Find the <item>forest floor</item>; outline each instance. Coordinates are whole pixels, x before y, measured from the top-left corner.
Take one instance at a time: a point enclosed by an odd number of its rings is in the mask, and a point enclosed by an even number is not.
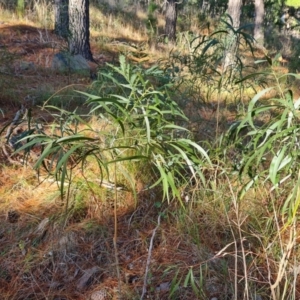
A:
[[[198,252],[191,248],[191,243],[171,219],[172,207],[165,207],[165,213],[157,230],[159,211],[156,206],[162,197],[154,191],[138,193],[137,200],[125,192],[120,192],[121,203],[118,209],[118,230],[117,235],[118,269],[113,245],[114,233],[114,223],[111,194],[107,192],[108,199],[91,201],[90,206],[72,213],[63,209],[64,204],[59,199],[57,184],[40,179],[30,165],[24,166],[14,157],[8,157],[5,148],[3,138],[0,160],[0,299],[51,299],[55,300],[74,299],[117,299],[120,285],[123,299],[135,299],[143,293],[143,287],[148,289],[143,297],[149,299],[168,299],[172,278],[188,271],[189,266],[202,264],[201,258],[208,261],[213,257],[215,248],[219,241],[215,240],[208,252],[200,258]],[[1,63],[0,70],[0,106],[2,114],[0,120],[0,129],[11,122],[22,105],[32,107],[32,116],[40,118],[47,123],[51,123],[51,116],[38,107],[58,90],[64,90],[68,94],[73,90],[87,87],[93,82],[89,77],[76,74],[61,74],[50,68],[54,54],[65,48],[67,44],[50,31],[22,24],[1,23],[0,28]],[[98,64],[92,64],[91,69],[95,71],[106,63],[116,61],[116,52],[103,52],[92,43],[92,51]],[[211,275],[212,286],[207,299],[211,299],[224,291],[217,278]],[[176,299],[195,299],[190,288],[181,286]],[[152,237],[154,238],[150,268],[147,274],[147,284],[144,283],[146,264]],[[197,123],[197,118],[208,119],[216,112],[203,110],[205,116],[201,116],[198,111],[195,116],[195,125],[201,132],[201,124]],[[63,105],[68,109],[73,110],[79,104],[67,99],[70,103]],[[209,232],[204,233],[200,240],[205,239]]]
[[[234,291],[226,283],[236,275],[234,255],[226,257],[221,250],[225,247],[228,253],[234,253],[233,245],[227,245],[231,231],[227,222],[227,217],[214,208],[212,203],[208,203],[196,217],[198,224],[194,223],[195,215],[182,213],[179,203],[157,205],[162,199],[159,189],[145,190],[142,180],[136,182],[137,198],[127,191],[120,191],[117,209],[117,232],[114,231],[114,192],[107,190],[101,191],[99,196],[91,195],[88,206],[65,208],[66,204],[61,201],[57,183],[46,179],[32,168],[32,164],[23,166],[18,156],[8,156],[5,149],[5,129],[2,133],[0,158],[0,299],[41,300],[57,300],[152,299],[168,299],[173,291],[173,299],[195,300],[195,291],[192,285],[183,283],[192,268],[197,270],[195,276],[199,279],[195,284],[199,292],[198,299],[230,299]],[[39,108],[49,97],[57,105],[64,99],[64,109],[73,110],[83,101],[74,97],[74,91],[89,87],[93,82],[90,77],[77,74],[63,74],[51,69],[51,62],[56,53],[66,48],[67,44],[50,31],[22,24],[1,23],[0,28],[0,46],[2,50],[0,60],[0,130],[12,121],[21,105],[32,107],[32,116],[41,119],[47,124],[51,124],[52,116]],[[188,125],[198,140],[213,139],[215,135],[216,105],[184,100],[181,104],[190,121]],[[106,63],[115,63],[121,50],[116,47],[105,51],[92,41],[91,46],[97,64],[90,64],[94,73]],[[223,104],[220,128],[224,131],[237,118],[237,111]],[[145,63],[150,64],[158,60],[154,55]],[[205,210],[214,215],[214,220],[207,217]],[[57,99],[52,95],[60,90]],[[253,205],[260,200],[253,197]],[[132,58],[133,63],[139,62],[138,58]],[[221,270],[226,264],[226,273]]]

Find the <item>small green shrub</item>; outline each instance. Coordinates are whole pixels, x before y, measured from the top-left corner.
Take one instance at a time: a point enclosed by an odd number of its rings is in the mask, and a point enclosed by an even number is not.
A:
[[[269,181],[274,187],[278,187],[281,182],[287,180],[284,178],[288,175],[294,178],[297,177],[299,167],[298,160],[298,140],[300,136],[299,126],[300,118],[298,111],[300,107],[300,100],[294,97],[292,90],[282,88],[281,83],[283,78],[290,76],[300,79],[300,76],[295,74],[288,74],[278,75],[275,73],[264,72],[264,77],[274,77],[273,81],[276,85],[265,88],[255,95],[249,104],[246,116],[239,123],[234,123],[230,130],[231,133],[237,133],[238,141],[237,147],[242,150],[242,158],[237,163],[240,174],[247,174],[252,180],[249,182],[253,184],[258,181]],[[267,102],[264,98],[266,94],[273,92],[276,96],[267,100]],[[272,66],[273,62],[269,57],[266,61]],[[250,76],[261,76],[261,74],[251,74]]]
[[[297,259],[298,253],[289,249],[296,249],[298,236],[294,229],[298,227],[298,213],[300,205],[299,196],[299,185],[300,179],[299,170],[300,108],[300,98],[296,99],[292,91],[281,84],[282,78],[291,77],[300,78],[298,74],[290,74],[278,75],[272,70],[274,61],[267,57],[266,60],[270,67],[272,72],[263,72],[263,76],[275,84],[259,91],[249,103],[247,113],[239,122],[234,123],[229,131],[229,138],[236,137],[236,142],[234,146],[235,156],[234,169],[238,172],[242,185],[239,194],[239,201],[245,200],[250,193],[250,189],[263,187],[265,196],[268,202],[267,207],[268,215],[261,222],[259,235],[252,234],[264,248],[265,264],[272,260],[273,266],[268,265],[268,272],[277,275],[269,282],[272,299],[295,299],[295,274],[290,272],[290,268],[295,268],[299,263]],[[248,76],[261,76],[261,73]],[[273,92],[274,97],[268,97]],[[273,234],[275,239],[270,238]]]
[[[96,117],[108,123],[112,130],[100,133],[98,128],[91,125],[74,111],[70,112],[51,106],[44,108],[55,110],[59,113],[56,133],[43,132],[26,137],[27,143],[17,151],[28,149],[37,144],[42,145],[41,153],[34,167],[38,169],[44,167],[48,173],[60,180],[61,195],[64,196],[64,185],[67,181],[71,184],[73,174],[72,170],[79,164],[83,173],[87,162],[91,159],[95,160],[98,166],[100,180],[104,177],[110,178],[114,165],[129,162],[133,164],[137,162],[143,162],[150,166],[156,176],[156,182],[149,182],[149,186],[161,185],[163,190],[163,198],[170,200],[174,198],[181,199],[179,189],[182,184],[186,184],[191,180],[205,180],[202,170],[203,164],[211,161],[204,149],[194,142],[191,133],[185,128],[175,124],[186,119],[183,113],[169,95],[172,82],[163,82],[164,73],[156,67],[144,70],[139,67],[133,67],[126,62],[125,57],[120,56],[120,67],[108,65],[108,70],[99,74],[99,79],[95,86],[97,94],[79,92],[88,98],[87,103],[91,108],[88,117]],[[151,82],[162,79],[162,84],[156,88]]]

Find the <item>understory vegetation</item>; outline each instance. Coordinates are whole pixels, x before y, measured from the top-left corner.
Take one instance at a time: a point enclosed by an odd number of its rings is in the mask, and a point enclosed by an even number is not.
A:
[[[85,74],[67,72],[62,74],[50,68],[52,55],[66,48],[66,44],[52,33],[52,11],[49,2],[40,2],[26,11],[13,12],[0,1],[3,9],[0,37],[0,92],[1,136],[0,173],[0,299],[46,299],[50,300],[77,299],[247,299],[252,300],[299,299],[299,235],[300,175],[299,171],[300,109],[298,64],[295,58],[299,47],[294,47],[290,61],[296,63],[284,65],[281,60],[285,45],[279,31],[274,27],[280,46],[266,36],[268,50],[256,49],[247,25],[235,30],[225,17],[214,20],[185,11],[194,22],[180,23],[176,47],[161,39],[162,21],[158,8],[146,12],[136,7],[135,11],[103,1],[92,2],[91,11],[91,45],[97,66],[92,66],[93,80]],[[237,42],[234,67],[223,68],[228,38],[233,33]],[[292,39],[290,43],[295,45],[300,41]]]

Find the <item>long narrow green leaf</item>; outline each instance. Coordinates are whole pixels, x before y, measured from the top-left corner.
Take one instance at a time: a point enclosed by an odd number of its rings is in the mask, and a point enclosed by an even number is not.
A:
[[[253,123],[252,112],[253,114],[254,108],[254,107],[257,101],[264,95],[270,91],[274,89],[274,87],[270,87],[261,91],[254,96],[250,102],[248,108],[247,120],[248,120],[250,126],[253,128],[255,127]]]
[[[240,191],[239,194],[239,199],[243,199],[243,198],[248,190],[251,188],[252,188],[259,178],[259,176],[257,175],[252,179],[245,185],[243,187]]]
[[[188,273],[185,278],[183,285],[184,288],[187,288],[189,285],[190,280],[191,276],[191,273],[194,271],[192,270],[194,269],[190,268]]]
[[[163,196],[162,198],[163,200],[167,198],[168,202],[169,202],[170,199],[169,194],[169,190],[168,177],[166,173],[164,168],[163,168],[159,162],[156,162],[156,166],[160,174],[160,179],[158,180],[162,182],[163,192]]]
[[[179,141],[177,142],[183,142],[190,145],[199,151],[204,158],[205,156],[205,158],[209,164],[212,164],[210,159],[207,153],[201,146],[194,142],[188,139],[184,139],[182,138],[177,140]]]
[[[176,145],[171,143],[170,146],[174,147],[180,154],[182,158],[186,161],[186,164],[190,170],[194,178],[196,176],[195,171],[193,167],[194,164],[187,155],[181,148]]]
[[[35,145],[42,145],[47,144],[53,139],[42,136],[44,137],[40,138],[35,138],[32,140],[26,143],[16,150],[15,153],[18,153],[22,151],[23,150],[30,148]],[[19,142],[24,141],[22,140],[29,138],[27,137],[24,138],[19,140]]]
[[[99,96],[88,93],[80,91],[77,90],[76,92],[80,94],[85,95],[88,99],[89,97],[89,101],[87,102],[96,101],[100,101],[103,99]]]
[[[295,79],[300,79],[300,75],[295,73],[284,73],[286,74],[279,75],[278,78],[279,79],[286,77],[287,77],[291,76],[297,78]]]
[[[144,107],[142,107],[142,110],[144,117],[146,128],[146,134],[148,143],[150,143],[151,139],[151,131],[149,119],[147,115]]]
[[[116,159],[111,160],[106,163],[109,164],[116,163],[120,162],[125,161],[130,161],[135,162],[143,160],[148,160],[149,158],[149,157],[141,155],[132,155],[134,156],[119,157]]]
[[[195,278],[193,272],[191,272],[191,276],[190,280],[191,284],[193,290],[196,295],[199,295],[199,289],[196,284]]]
[[[180,194],[180,193],[177,187],[176,186],[175,182],[174,178],[175,179],[172,173],[172,172],[169,171],[165,174],[167,174],[167,179],[168,185],[171,189],[172,193],[172,195],[177,197],[179,201],[181,201]]]
[[[170,288],[169,298],[172,299],[172,297],[178,290],[180,286],[182,278],[179,278],[178,280],[178,275],[180,270],[179,269],[175,272],[177,273],[173,276],[171,283]]]
[[[57,139],[56,142],[58,144],[66,144],[74,142],[83,141],[96,141],[99,139],[95,138],[89,137],[81,135],[77,134],[79,135],[68,136]]]
[[[61,198],[63,201],[64,195],[64,189],[65,179],[67,175],[67,161],[65,161],[63,165],[63,168],[61,172],[60,181],[60,188]]]
[[[100,104],[98,105],[102,108],[103,105],[107,105],[116,104],[116,106],[119,102],[118,100],[111,97],[101,97],[98,99],[89,99],[87,100],[87,104]]]
[[[269,173],[270,179],[272,183],[275,186],[277,184],[278,180],[278,171],[283,159],[284,159],[284,156],[287,149],[287,147],[285,144],[277,153],[273,158],[270,164]]]
[[[119,100],[115,100],[118,102],[114,102],[112,103],[125,104],[130,103],[130,101],[127,97],[115,94],[110,95],[114,98],[111,99],[117,99]],[[120,100],[122,101],[119,101]]]
[[[26,136],[19,140],[19,142],[29,139],[32,140],[37,140],[39,141],[44,140],[46,142],[52,139],[50,138],[52,137],[49,137],[43,134],[39,133],[37,134],[33,134]]]
[[[164,125],[160,128],[163,129],[175,129],[181,131],[190,131],[190,130],[184,127],[173,124],[168,124]]]
[[[60,159],[57,164],[56,169],[56,173],[59,172],[63,164],[68,163],[69,157],[76,151],[80,148],[83,148],[84,146],[84,144],[79,144],[74,146],[65,153]]]
[[[41,155],[37,161],[34,166],[35,169],[38,169],[44,159],[48,156],[53,152],[57,150],[58,149],[55,149],[59,147],[54,147],[53,149],[53,146],[54,142],[50,142],[43,151]]]

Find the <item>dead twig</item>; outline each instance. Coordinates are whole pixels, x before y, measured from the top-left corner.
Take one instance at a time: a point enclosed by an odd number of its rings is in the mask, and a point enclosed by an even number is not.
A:
[[[149,247],[147,260],[146,265],[144,280],[142,294],[140,299],[142,300],[144,297],[146,293],[147,289],[147,277],[149,270],[149,268],[151,260],[151,256],[153,247],[153,243],[155,235],[156,235],[156,231],[157,231],[160,225],[161,214],[159,214],[158,218],[157,225],[153,231],[151,238]]]

